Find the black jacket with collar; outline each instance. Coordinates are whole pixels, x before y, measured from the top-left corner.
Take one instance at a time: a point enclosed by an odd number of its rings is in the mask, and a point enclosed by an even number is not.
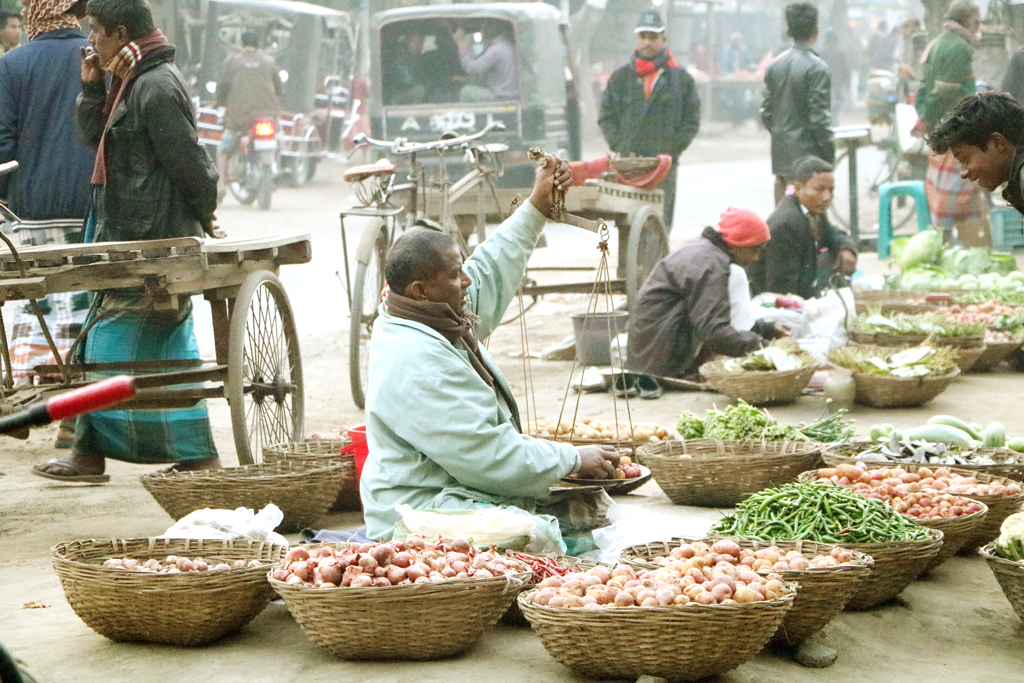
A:
[[[1024,148],[1018,147],[1014,157],[1008,182],[1002,194],[1004,200],[1006,201],[1018,211],[1024,214]]]
[[[116,110],[105,140],[106,183],[98,194],[93,209],[96,220],[96,241],[146,240],[203,235],[201,223],[214,215],[217,203],[217,172],[207,153],[198,141],[195,117],[183,77],[173,63],[173,47],[157,49],[141,61]],[[77,106],[78,127],[88,146],[97,148],[106,122],[103,111],[106,94],[105,81],[84,84]]]
[[[843,248],[856,252],[856,247],[848,235],[832,226],[826,217],[822,215],[819,235],[817,240],[811,235],[809,218],[802,209],[796,195],[788,195],[781,200],[775,210],[766,220],[772,237],[759,261],[748,269],[752,293],[771,292],[781,294],[795,294],[804,298],[813,298],[819,295],[818,278],[818,256],[820,250],[827,250],[834,259]]]
[[[797,44],[784,52],[772,61],[765,74],[765,92],[761,113],[763,123],[771,135],[772,172],[778,176],[789,177],[793,174],[795,162],[804,156],[813,155],[830,163],[834,162],[835,148],[831,117],[831,76],[829,68],[809,45]]]

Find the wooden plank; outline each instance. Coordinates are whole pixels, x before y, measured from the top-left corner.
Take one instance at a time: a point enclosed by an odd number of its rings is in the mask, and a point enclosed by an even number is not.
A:
[[[104,257],[111,253],[123,253],[140,252],[144,249],[148,250],[167,248],[174,249],[177,254],[200,253],[202,241],[194,237],[185,237],[161,240],[114,242],[101,242],[85,244],[61,245],[46,245],[18,248],[17,251],[23,260],[38,260],[63,259],[88,254],[98,254]],[[0,245],[0,261],[13,261],[13,255],[5,245]]]
[[[592,293],[595,284],[592,282],[565,283],[548,285],[535,285],[523,288],[523,292],[524,296],[539,296],[547,294],[576,293],[588,294]],[[610,282],[610,289],[611,293],[622,294],[626,293],[626,283],[624,279],[612,279]],[[604,293],[603,286],[601,293]]]
[[[46,281],[44,277],[32,277],[28,278],[6,279],[0,279],[0,302],[31,299],[40,299],[46,296],[48,292]]]

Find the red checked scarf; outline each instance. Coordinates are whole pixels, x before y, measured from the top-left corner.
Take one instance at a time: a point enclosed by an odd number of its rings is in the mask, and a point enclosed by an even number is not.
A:
[[[43,33],[64,29],[80,29],[80,21],[75,17],[66,13],[79,0],[33,0],[28,7],[22,10],[26,32],[30,40]]]
[[[641,58],[634,51],[631,57],[636,72],[643,80],[645,92],[645,98],[649,98],[660,72],[667,67],[678,67],[679,65],[674,58],[672,51],[666,48],[660,56],[652,61],[648,61]]]
[[[128,86],[132,81],[138,64],[148,55],[169,44],[165,35],[158,29],[126,44],[107,64],[103,65],[103,70],[111,73],[112,77],[103,110],[107,118],[97,150],[91,183],[95,185],[106,185],[105,137],[110,127],[114,113],[122,99]]]
[[[423,324],[438,332],[456,347],[467,351],[472,367],[488,386],[499,396],[503,398],[511,413],[510,418],[515,429],[521,432],[520,418],[516,402],[495,377],[484,361],[474,334],[471,323],[480,319],[468,312],[459,317],[449,304],[427,301],[418,301],[389,290],[386,297],[385,306],[391,315]]]

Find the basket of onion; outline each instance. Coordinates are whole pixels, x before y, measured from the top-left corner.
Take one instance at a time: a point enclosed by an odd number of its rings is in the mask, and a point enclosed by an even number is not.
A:
[[[177,520],[198,509],[208,508],[232,510],[241,507],[261,509],[273,501],[285,515],[279,531],[295,531],[317,524],[336,499],[348,476],[345,468],[341,464],[285,460],[285,461],[211,470],[183,471],[160,471],[141,475],[140,480],[144,487],[173,519]]]
[[[722,563],[703,572],[696,569],[686,572],[667,568],[635,570],[625,563],[613,568],[602,566],[543,580],[536,589],[519,595],[518,604],[549,654],[558,662],[589,678],[633,678],[646,674],[671,680],[695,680],[727,672],[753,658],[774,634],[793,603],[798,585],[783,581],[779,574],[736,576],[735,567]]]
[[[975,535],[985,520],[988,508],[984,503],[947,492],[934,487],[934,477],[925,476],[933,473],[927,469],[922,473],[911,473],[902,468],[886,468],[868,469],[865,463],[861,462],[856,465],[843,465],[806,472],[800,475],[800,480],[816,484],[832,484],[844,486],[863,496],[883,501],[898,512],[909,517],[924,527],[943,531],[943,545],[923,571],[929,571],[937,567],[961,550]]]
[[[386,543],[338,544],[291,548],[268,578],[309,640],[346,660],[431,660],[447,657],[467,650],[504,614],[532,573],[524,563],[491,550],[481,551],[464,540],[430,542],[415,534],[405,540]]]
[[[806,640],[819,631],[842,611],[863,578],[868,575],[873,565],[873,558],[861,552],[847,550],[835,544],[825,544],[808,541],[737,541],[730,539],[690,541],[685,539],[636,545],[623,550],[619,559],[637,569],[678,569],[687,574],[692,567],[702,572],[705,567],[717,566],[724,562],[734,567],[735,578],[742,581],[746,572],[761,574],[778,573],[783,581],[798,582],[799,589],[792,607],[773,637],[773,641],[786,645],[796,645]]]
[[[285,443],[264,447],[262,452],[264,464],[274,464],[289,461],[308,463],[322,467],[326,465],[337,465],[342,467],[343,479],[340,490],[330,509],[341,511],[361,511],[358,480],[353,454],[341,454],[341,449],[351,443],[351,439],[347,437],[326,439],[315,439],[294,443]]]
[[[209,643],[241,629],[264,609],[274,594],[266,579],[267,568],[282,560],[286,547],[257,541],[150,538],[78,540],[55,545],[51,550],[52,562],[71,608],[91,629],[112,640],[187,646]]]

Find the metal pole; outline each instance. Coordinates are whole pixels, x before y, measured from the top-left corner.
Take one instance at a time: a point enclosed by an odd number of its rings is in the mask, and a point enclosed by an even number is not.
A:
[[[848,161],[849,181],[850,203],[850,225],[851,237],[855,245],[859,245],[860,238],[859,233],[859,202],[858,183],[857,160],[857,151],[860,145],[857,138],[853,138],[848,141]]]

